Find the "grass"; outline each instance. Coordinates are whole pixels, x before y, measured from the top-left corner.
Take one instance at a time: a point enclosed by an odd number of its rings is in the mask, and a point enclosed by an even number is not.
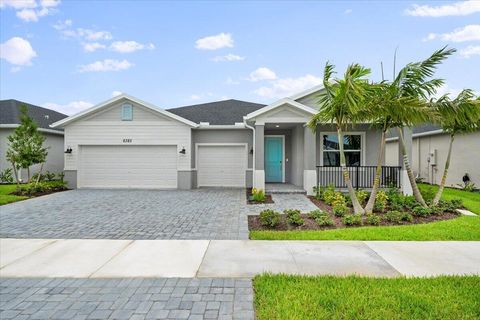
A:
[[[11,192],[15,191],[16,187],[16,185],[12,184],[10,185],[0,185],[0,205],[4,205],[10,203],[22,200],[29,198],[25,196],[22,196],[10,195]]]
[[[262,275],[254,278],[256,316],[258,320],[291,319],[312,319],[319,320],[326,319],[330,320],[341,319],[369,320],[380,319],[406,320],[425,319],[464,320],[480,318],[480,276],[466,276],[462,277],[448,276],[432,278],[370,278],[354,276],[344,277],[323,276],[313,277],[277,275]]]
[[[458,199],[462,199],[465,207],[469,210],[475,213],[480,214],[480,192],[469,192],[458,189],[449,188],[445,188],[442,194],[442,199],[447,200]],[[422,193],[428,192],[428,190],[432,190],[434,192],[438,191],[438,186],[434,185],[424,184],[418,184],[419,187]]]
[[[455,219],[423,224],[399,226],[371,227],[350,228],[327,230],[321,231],[317,230],[295,231],[250,231],[250,239],[257,240],[380,240],[413,241],[455,240],[460,241],[480,241],[480,217],[466,216],[461,216]]]

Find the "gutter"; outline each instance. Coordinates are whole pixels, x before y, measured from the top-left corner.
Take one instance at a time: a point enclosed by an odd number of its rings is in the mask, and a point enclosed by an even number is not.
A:
[[[412,138],[417,138],[421,137],[435,135],[442,134],[446,133],[441,129],[437,129],[439,130],[436,130],[425,132],[420,133],[412,134]],[[398,137],[390,137],[392,138],[388,138],[387,137],[386,142],[398,141]]]

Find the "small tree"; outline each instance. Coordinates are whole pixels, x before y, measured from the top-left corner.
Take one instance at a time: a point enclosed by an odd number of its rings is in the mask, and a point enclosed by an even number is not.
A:
[[[38,130],[36,123],[28,115],[26,106],[22,105],[20,109],[20,124],[8,138],[9,143],[9,147],[6,153],[6,158],[12,165],[17,185],[18,187],[20,183],[20,178],[18,172],[19,168],[27,169],[28,180],[30,180],[30,174],[29,167],[35,164],[44,163],[48,154],[47,148],[43,147],[43,145],[45,138]]]
[[[438,120],[437,123],[441,125],[443,131],[450,135],[450,141],[442,179],[438,190],[433,200],[432,205],[437,205],[442,195],[445,186],[449,168],[452,148],[456,134],[463,134],[473,132],[480,128],[480,97],[475,98],[472,90],[464,89],[455,99],[451,100],[446,94],[436,101],[433,106],[438,116]]]

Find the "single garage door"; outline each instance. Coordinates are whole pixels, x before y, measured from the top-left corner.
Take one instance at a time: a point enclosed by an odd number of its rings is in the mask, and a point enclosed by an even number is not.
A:
[[[177,188],[177,150],[176,146],[128,146],[121,145],[117,146],[81,146],[80,151],[78,182],[79,187],[90,188]]]
[[[223,187],[245,187],[245,174],[247,167],[247,151],[245,145],[198,145],[197,154],[197,174],[198,186]]]

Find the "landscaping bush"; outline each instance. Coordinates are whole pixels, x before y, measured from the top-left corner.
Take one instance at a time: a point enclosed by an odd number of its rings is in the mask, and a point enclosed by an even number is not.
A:
[[[426,217],[432,214],[432,210],[429,208],[421,206],[417,206],[412,209],[412,211],[413,215],[421,217]]]
[[[326,213],[324,213],[324,214],[315,218],[315,222],[320,226],[330,226],[334,224],[334,222],[332,218]]]
[[[266,199],[265,192],[263,189],[259,189],[253,188],[252,191],[252,200],[256,202],[265,202]]]
[[[37,183],[34,182],[26,184],[20,186],[20,190],[16,194],[26,196],[31,196],[40,193],[45,193],[57,191],[66,190],[66,182],[58,180],[52,181],[45,181]]]
[[[390,222],[397,224],[401,222],[402,221],[403,213],[399,211],[391,210],[393,211],[388,211],[385,215],[385,219]]]
[[[347,204],[339,204],[332,207],[334,208],[332,209],[335,216],[339,217],[343,217],[344,216],[351,211],[349,209],[346,205]]]
[[[13,172],[12,168],[8,168],[0,172],[0,181],[1,183],[10,184],[14,182],[13,173]]]
[[[381,190],[376,194],[375,208],[378,210],[383,212],[385,209],[387,205],[388,201],[388,197],[385,191]]]
[[[287,222],[293,225],[295,225],[299,226],[304,224],[304,219],[301,217],[300,212],[301,214],[300,210],[292,209],[286,209],[288,210],[284,210],[284,212],[287,216]]]
[[[443,211],[454,213],[456,213],[456,209],[462,208],[463,206],[463,201],[459,199],[453,199],[449,201],[445,200],[440,200],[438,204],[438,207],[440,207],[444,210]]]
[[[280,215],[278,212],[271,209],[267,209],[260,212],[260,223],[264,226],[275,227],[280,221]]]
[[[323,199],[326,204],[331,205],[334,199],[336,194],[335,189],[333,185],[329,185],[326,189],[323,194]]]
[[[315,195],[315,199],[323,201],[324,199],[324,194],[326,190],[326,187],[322,186],[318,187],[314,186],[313,188]]]
[[[367,191],[363,190],[359,190],[355,192],[358,200],[363,207],[365,205],[370,194]]]
[[[361,215],[357,214],[348,214],[344,216],[342,220],[345,225],[349,226],[358,225],[362,225],[362,219]]]
[[[366,215],[366,220],[367,224],[372,225],[379,225],[381,221],[381,217],[378,215],[371,213]]]
[[[309,218],[314,219],[315,219],[326,214],[326,213],[320,210],[321,209],[315,209],[317,210],[310,211],[308,214]]]
[[[401,218],[402,221],[413,222],[413,217],[410,213],[406,212],[403,212]]]

